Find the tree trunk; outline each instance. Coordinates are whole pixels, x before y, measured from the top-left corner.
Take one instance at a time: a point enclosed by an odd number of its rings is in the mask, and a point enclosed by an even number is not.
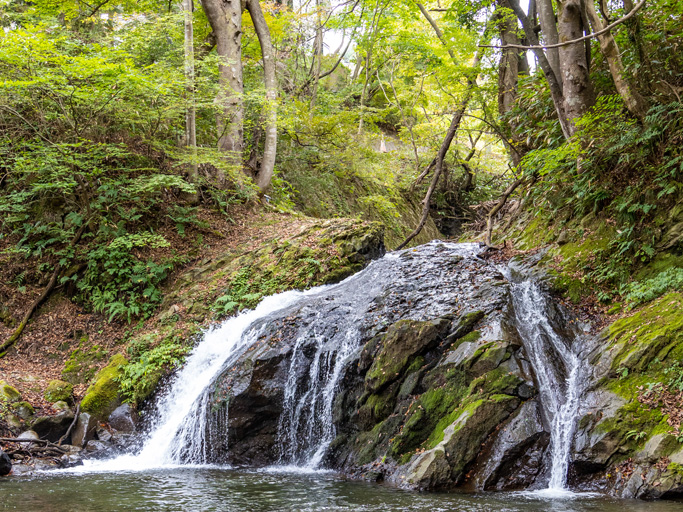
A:
[[[196,114],[194,90],[195,71],[194,60],[193,10],[193,0],[182,0],[182,8],[184,12],[184,43],[185,71],[187,102],[186,119],[186,130],[185,143],[192,153],[193,161],[190,167],[191,178],[194,180],[197,175],[197,169],[196,156],[197,152],[196,129]]]
[[[585,44],[581,42],[560,47],[559,51],[565,114],[568,121],[570,134],[575,132],[574,120],[583,115],[594,102],[594,94],[589,75],[589,66],[586,56]],[[583,13],[582,0],[564,0],[561,5],[560,15],[558,25],[559,38],[561,43],[581,38],[584,34]]]
[[[598,36],[602,52],[609,65],[610,71],[617,90],[624,101],[630,113],[642,121],[646,115],[647,105],[644,99],[628,81],[616,42],[610,31]],[[586,14],[592,25],[595,32],[603,30],[605,26],[595,10],[594,4],[590,0],[586,2]]]
[[[227,161],[238,168],[242,168],[243,132],[243,72],[241,58],[241,39],[242,31],[241,20],[242,8],[240,0],[202,0],[202,4],[208,20],[216,37],[216,45],[217,53],[221,60],[219,67],[219,90],[216,101],[223,114],[218,116],[217,124],[219,135],[218,147],[226,154]],[[218,180],[219,187],[225,184],[225,176],[219,171]]]
[[[263,158],[256,179],[256,183],[262,194],[269,188],[273,174],[277,149],[277,84],[275,54],[272,43],[269,30],[258,0],[248,0],[247,5],[252,20],[261,46],[264,70],[264,77],[266,92],[266,100],[265,113],[266,117],[265,130],[266,135]]]
[[[543,43],[547,45],[553,45],[559,43],[558,29],[556,23],[556,16],[553,8],[553,4],[552,0],[536,0],[536,5],[543,38]],[[551,48],[546,51],[548,61],[556,76],[560,77],[560,57],[558,48]]]
[[[548,83],[556,112],[564,135],[567,139],[571,136],[572,130],[565,113],[565,107],[562,87],[559,76],[555,74],[543,50],[539,48],[532,49],[545,76]],[[509,0],[510,7],[512,8],[520,22],[529,44],[533,46],[539,46],[539,41],[534,29],[519,3],[519,0]]]
[[[498,109],[500,114],[504,114],[510,111],[514,105],[517,98],[518,86],[518,78],[522,68],[522,52],[518,49],[511,48],[507,49],[502,49],[499,65],[498,82]],[[508,16],[501,16],[498,20],[498,27],[501,41],[504,45],[509,44],[521,44],[517,33],[517,25],[516,21]],[[518,165],[521,158],[519,153],[512,149],[509,153],[515,167]],[[506,0],[499,0],[498,5],[502,8],[509,9],[511,4]],[[510,130],[513,139],[518,139],[515,137],[516,127],[511,126]],[[518,140],[513,140],[512,143],[519,142]]]

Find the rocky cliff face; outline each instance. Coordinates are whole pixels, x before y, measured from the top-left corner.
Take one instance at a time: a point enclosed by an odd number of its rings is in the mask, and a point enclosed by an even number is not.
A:
[[[277,463],[322,464],[362,478],[387,481],[410,488],[429,490],[459,487],[483,490],[507,490],[546,487],[550,475],[551,416],[538,388],[539,380],[518,327],[511,299],[511,284],[498,267],[477,256],[475,246],[431,244],[382,259],[363,273],[292,308],[264,327],[257,342],[221,374],[212,393],[214,419],[227,417],[227,438],[213,447],[213,458],[239,465],[260,466]],[[624,348],[609,350],[615,335],[585,337],[581,355],[591,364],[570,458],[570,486],[600,490],[627,497],[672,496],[682,487],[675,459],[683,454],[678,443],[660,435],[639,448],[640,457],[632,458],[635,443],[624,429],[625,400],[612,390],[616,359],[628,357]],[[574,318],[560,306],[550,304],[548,323],[572,344]],[[521,271],[532,275],[533,260]],[[661,464],[663,455],[671,456],[667,467]],[[632,353],[631,360],[649,364]],[[649,349],[653,359],[662,350]]]

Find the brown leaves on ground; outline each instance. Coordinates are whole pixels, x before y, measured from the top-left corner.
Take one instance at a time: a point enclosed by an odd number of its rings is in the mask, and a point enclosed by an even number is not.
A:
[[[95,346],[111,355],[124,349],[124,336],[135,327],[123,321],[108,322],[104,315],[86,311],[67,297],[67,290],[58,288],[37,311],[17,343],[0,362],[0,377],[22,393],[22,399],[32,404],[38,414],[55,413],[42,395],[51,380],[61,379],[65,361],[75,349],[88,350]],[[183,257],[187,262],[174,270],[165,284],[170,287],[178,276],[189,269],[228,251],[246,252],[256,249],[267,241],[294,236],[319,220],[268,211],[257,205],[243,205],[231,208],[230,218],[219,212],[206,208],[199,208],[198,217],[207,227],[185,226],[185,236],[180,236],[172,224],[164,226],[158,231],[170,244],[169,248],[141,249],[137,257],[159,259],[173,255]],[[40,272],[35,260],[29,261],[8,251],[13,242],[6,238],[0,242],[0,314],[0,342],[9,337],[31,303],[42,292],[50,272]],[[73,389],[77,399],[84,395],[87,385],[82,383]],[[153,318],[147,321],[142,331],[153,331],[157,319]],[[107,364],[108,356],[97,363],[100,368]],[[183,329],[180,321],[177,327]]]
[[[639,385],[638,401],[650,408],[658,408],[664,415],[668,415],[667,422],[673,429],[668,433],[677,437],[683,435],[682,429],[683,423],[683,391],[672,390],[660,383],[648,388]]]

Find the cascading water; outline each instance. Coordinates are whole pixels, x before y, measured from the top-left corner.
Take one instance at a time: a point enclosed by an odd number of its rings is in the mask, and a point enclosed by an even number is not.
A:
[[[254,311],[246,312],[207,332],[157,403],[157,419],[138,452],[101,463],[88,461],[85,472],[97,468],[108,471],[148,469],[183,464],[225,463],[252,464],[251,454],[262,454],[265,442],[269,451],[256,464],[294,465],[308,469],[320,468],[337,434],[335,423],[335,401],[350,363],[358,361],[362,345],[400,320],[430,321],[445,316],[455,319],[472,311],[474,297],[479,309],[486,309],[486,299],[493,289],[506,290],[508,285],[495,268],[477,257],[477,245],[432,243],[418,248],[388,255],[339,284],[316,288],[305,292],[288,292],[264,299]],[[575,348],[556,328],[550,303],[533,281],[515,282],[509,277],[514,321],[536,376],[541,401],[551,427],[551,489],[564,489],[581,386],[581,364]],[[263,361],[274,361],[271,373],[256,382],[255,395],[243,394],[249,388],[254,369]],[[482,327],[482,342],[501,339],[497,321]],[[233,459],[237,445],[229,446],[231,432],[244,451]],[[488,313],[501,315],[502,305],[491,305]],[[271,395],[258,395],[272,379]],[[255,445],[257,452],[248,452]]]
[[[216,407],[217,378],[233,365],[241,355],[254,348],[266,326],[296,310],[302,315],[308,311],[312,319],[299,329],[290,364],[284,392],[283,412],[279,420],[278,437],[280,463],[301,465],[311,468],[318,468],[335,434],[333,419],[333,403],[344,369],[357,353],[361,337],[359,332],[371,330],[376,323],[387,323],[401,318],[390,299],[380,307],[376,300],[389,289],[403,290],[417,307],[404,315],[411,318],[429,318],[451,311],[456,292],[436,294],[429,283],[421,282],[420,278],[429,272],[435,279],[444,278],[451,271],[449,265],[437,259],[431,262],[427,256],[437,254],[453,263],[478,252],[475,244],[430,244],[423,249],[427,257],[424,261],[413,262],[411,253],[404,252],[405,258],[390,254],[374,262],[366,269],[338,284],[320,287],[304,292],[287,292],[264,299],[256,309],[227,320],[220,326],[207,332],[156,405],[158,418],[137,454],[124,455],[105,463],[89,462],[85,469],[93,469],[93,464],[107,470],[137,470],[181,464],[201,464],[219,461],[212,447],[227,444],[229,406]],[[472,293],[472,284],[451,284],[461,293]],[[369,311],[375,312],[369,320]]]
[[[564,338],[553,326],[550,320],[549,301],[534,281],[526,280],[520,283],[514,283],[511,290],[516,326],[535,372],[538,383],[540,395],[551,426],[550,448],[551,458],[551,469],[548,490],[565,490],[573,435],[579,407],[581,388],[581,361],[576,352],[576,343],[567,343]]]

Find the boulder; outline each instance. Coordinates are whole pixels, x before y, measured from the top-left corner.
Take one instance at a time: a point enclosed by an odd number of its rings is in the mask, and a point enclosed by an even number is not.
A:
[[[15,403],[11,405],[11,409],[14,415],[15,415],[23,420],[27,420],[31,418],[35,413],[34,409],[29,402],[21,401]]]
[[[138,419],[137,413],[133,407],[129,404],[125,403],[115,409],[108,418],[108,422],[111,427],[119,432],[128,433],[134,433]]]
[[[40,438],[56,443],[67,431],[74,419],[74,414],[70,411],[62,411],[54,416],[42,416],[37,418],[32,425],[32,430],[36,432]]]
[[[88,413],[81,413],[71,435],[71,444],[82,448],[86,445],[88,441],[94,439],[97,427],[97,423],[94,417]]]
[[[38,434],[34,431],[32,430],[28,430],[24,432],[22,432],[18,437],[17,435],[17,439],[26,440],[30,439],[33,440],[39,440],[40,438]],[[21,443],[25,446],[23,447],[29,448],[35,445],[32,444],[34,443]]]
[[[68,403],[73,401],[73,385],[67,382],[59,380],[53,380],[49,383],[43,397],[50,403],[53,403],[63,401]]]
[[[119,384],[117,380],[122,374],[123,368],[129,363],[122,354],[116,354],[110,360],[108,365],[99,372],[86,392],[86,394],[81,402],[81,411],[89,413],[97,420],[105,420],[121,403],[118,395],[119,389]]]
[[[0,380],[0,399],[10,403],[20,401],[21,399],[21,393],[17,389],[12,386],[8,384],[3,380]]]
[[[12,463],[10,458],[5,452],[0,449],[0,476],[4,476],[9,474],[12,470]]]

